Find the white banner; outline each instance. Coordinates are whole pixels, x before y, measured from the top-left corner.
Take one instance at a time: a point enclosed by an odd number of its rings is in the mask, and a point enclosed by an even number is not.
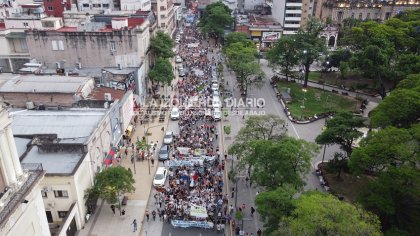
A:
[[[191,203],[190,215],[195,217],[202,218],[207,218],[208,216],[206,208],[201,206],[193,205]]]
[[[278,32],[263,32],[262,35],[262,41],[275,41],[279,39],[280,37],[280,33]]]

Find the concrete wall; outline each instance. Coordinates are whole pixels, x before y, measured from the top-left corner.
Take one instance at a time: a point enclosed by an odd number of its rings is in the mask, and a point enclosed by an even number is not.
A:
[[[103,32],[66,32],[28,31],[26,38],[31,58],[35,58],[46,65],[47,67],[54,68],[56,63],[65,60],[65,67],[74,67],[76,63],[81,63],[82,67],[114,67],[120,64],[124,67],[136,67],[140,66],[142,60],[139,55],[138,35],[129,30],[121,30],[123,31]],[[52,40],[63,41],[64,50],[53,50],[52,45]],[[111,45],[115,45],[115,51],[111,50]],[[148,35],[148,29],[144,34]]]
[[[0,93],[1,98],[14,106],[14,107],[25,108],[27,103],[25,102],[32,101],[36,107],[41,104],[48,106],[56,106],[60,105],[66,107],[71,107],[74,102],[73,94],[51,93],[52,94],[43,93],[45,94],[37,93]]]
[[[51,236],[45,213],[45,209],[40,192],[40,190],[37,183],[36,185],[28,195],[25,199],[29,202],[25,204],[23,202],[9,219],[6,225],[3,229],[0,229],[0,235],[15,236],[15,235],[36,236]]]

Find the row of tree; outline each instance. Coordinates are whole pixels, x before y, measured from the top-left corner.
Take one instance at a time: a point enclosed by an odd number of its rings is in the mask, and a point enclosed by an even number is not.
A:
[[[171,37],[167,34],[159,30],[156,35],[156,36],[152,38],[150,44],[150,48],[152,55],[152,61],[154,62],[153,66],[149,72],[148,76],[152,82],[157,84],[164,85],[170,85],[172,81],[175,77],[173,68],[171,63],[169,59],[175,56],[173,49],[175,45],[175,43]]]

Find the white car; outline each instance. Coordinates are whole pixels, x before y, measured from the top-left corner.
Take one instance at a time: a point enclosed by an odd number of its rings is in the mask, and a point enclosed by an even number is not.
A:
[[[212,105],[214,109],[219,108],[220,110],[221,105],[220,98],[218,96],[214,96],[212,100]]]
[[[163,139],[163,143],[168,145],[172,143],[173,141],[173,132],[169,131],[171,132],[166,132]]]
[[[218,83],[212,83],[211,89],[213,90],[211,91],[218,91],[219,90],[219,86]]]
[[[160,187],[164,187],[165,185],[167,174],[167,169],[164,167],[158,167],[157,171],[156,172],[155,176],[153,180],[153,186],[157,188]]]
[[[219,91],[218,90],[214,90],[213,92],[213,96],[219,96]]]
[[[182,63],[182,58],[178,55],[177,55],[175,60],[177,64],[178,63]]]
[[[173,107],[171,111],[171,116],[170,114],[171,120],[178,120],[180,116],[179,112],[179,108],[175,107]]]
[[[213,112],[213,117],[215,121],[220,121],[221,119],[222,114],[220,108],[215,108]]]

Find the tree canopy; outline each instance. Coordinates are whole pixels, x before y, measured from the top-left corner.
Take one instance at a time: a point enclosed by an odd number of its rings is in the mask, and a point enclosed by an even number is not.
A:
[[[285,121],[278,116],[270,114],[267,115],[257,116],[248,116],[246,120],[244,125],[237,134],[233,143],[229,148],[229,153],[234,154],[241,158],[247,154],[250,142],[256,140],[268,140],[279,139],[286,136]]]
[[[398,127],[408,127],[412,124],[417,123],[420,116],[420,75],[411,75],[407,76],[407,79],[401,81],[398,85],[396,89],[387,97],[372,111],[371,116],[371,122],[374,127],[384,127],[392,125]]]
[[[172,38],[167,34],[161,31],[157,31],[155,38],[154,36],[150,41],[150,48],[152,53],[154,54],[155,58],[170,58],[176,55],[173,51],[173,48],[175,44]]]
[[[290,184],[296,188],[300,188],[304,186],[304,182],[302,176],[308,172],[310,168],[310,161],[313,155],[318,151],[318,147],[314,143],[310,143],[304,140],[300,140],[289,137],[286,137],[279,140],[255,140],[250,143],[250,150],[247,156],[242,158],[239,167],[249,165],[252,169],[251,178],[257,185],[262,186],[270,190],[280,187],[286,184]]]
[[[228,6],[221,2],[218,2],[207,5],[201,18],[200,19],[199,27],[203,33],[207,33],[214,34],[214,36],[219,37],[224,31],[225,27],[233,23],[233,18],[231,15],[231,11]]]
[[[372,132],[361,142],[360,147],[354,150],[351,156],[349,163],[352,170],[358,172],[364,171],[381,172],[395,166],[401,166],[408,165],[415,167],[417,162],[419,159],[418,152],[419,148],[419,144],[407,129],[400,129],[393,127],[387,127],[376,132]]]
[[[110,167],[97,174],[95,180],[95,185],[87,193],[92,193],[97,196],[111,203],[117,202],[121,194],[134,192],[135,188],[134,185],[135,181],[131,172],[121,166],[114,167]]]
[[[158,58],[153,68],[150,70],[148,75],[151,80],[159,84],[165,84],[169,85],[171,82],[175,77],[173,70],[172,65],[168,59],[162,58]]]
[[[265,230],[265,234],[269,235],[273,232],[277,230],[281,218],[285,216],[289,216],[294,208],[293,201],[293,197],[297,192],[293,186],[289,185],[284,185],[283,187],[279,187],[273,190],[260,193],[256,196],[255,203],[257,207],[257,210],[261,217],[264,224]]]
[[[280,38],[272,49],[268,51],[267,55],[267,59],[275,66],[279,66],[281,71],[286,76],[286,80],[292,73],[292,71],[296,65],[297,66],[300,60],[298,55],[300,50],[299,45],[294,42],[295,41],[294,37],[290,36],[285,36]]]
[[[228,45],[224,47],[224,52],[227,58],[227,65],[235,72],[237,80],[243,92],[247,95],[248,89],[252,85],[259,85],[258,81],[252,79],[257,76],[263,76],[263,72],[260,67],[257,61],[257,50],[254,44],[249,40],[243,40],[243,38],[235,36],[229,39],[230,41]],[[234,42],[233,40],[239,40],[238,42]]]
[[[377,216],[359,207],[339,200],[335,197],[329,194],[320,193],[316,191],[307,192],[294,201],[295,208],[292,212],[290,216],[282,217],[280,226],[276,235],[382,235],[380,228],[380,223]]]
[[[336,144],[340,145],[340,148],[346,153],[347,157],[350,157],[352,150],[352,146],[355,140],[362,136],[362,133],[356,129],[364,126],[364,119],[355,116],[349,112],[341,112],[336,114],[335,114],[333,118],[326,120],[326,129],[319,135],[315,139],[316,143],[321,144],[328,144],[326,145]]]

